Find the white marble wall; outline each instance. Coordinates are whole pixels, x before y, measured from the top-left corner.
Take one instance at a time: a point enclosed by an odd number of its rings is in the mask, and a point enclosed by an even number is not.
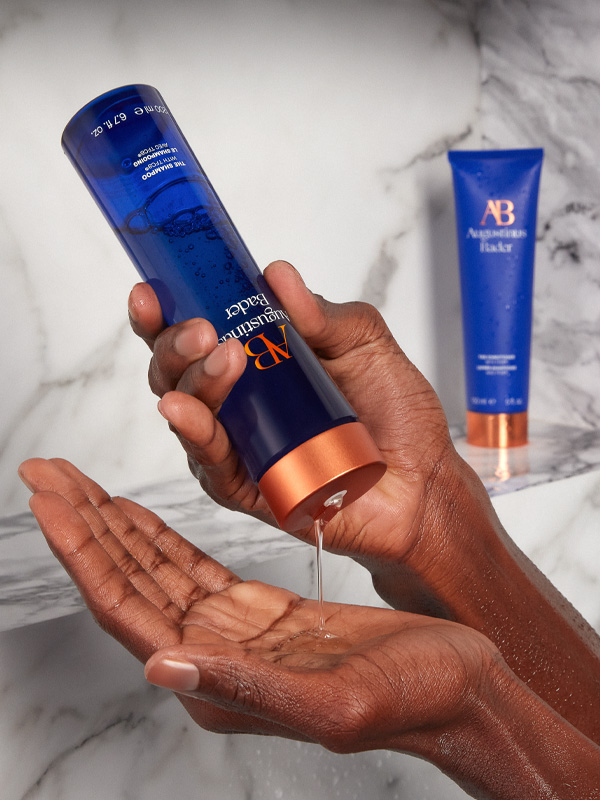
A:
[[[0,42],[0,90],[7,120],[2,132],[4,179],[0,186],[0,223],[3,229],[3,338],[11,345],[2,349],[2,415],[0,419],[0,504],[5,514],[20,510],[26,497],[15,477],[15,467],[25,456],[63,454],[114,487],[138,484],[181,473],[185,466],[145,386],[146,350],[126,329],[126,297],[137,275],[60,149],[61,129],[80,106],[106,89],[129,82],[149,82],[160,88],[260,265],[281,257],[296,263],[314,288],[339,301],[364,296],[379,303],[410,353],[429,369],[430,337],[416,334],[420,316],[429,332],[430,257],[425,178],[432,173],[440,186],[449,186],[448,168],[442,155],[444,141],[464,143],[476,117],[479,87],[477,47],[464,14],[449,19],[444,10],[418,0],[401,3],[263,0],[210,0],[202,2],[106,2],[11,0],[3,5],[3,36]],[[421,162],[433,149],[438,153],[424,177]]]
[[[144,81],[160,87],[261,266],[279,256],[295,262],[315,289],[337,300],[361,297],[379,305],[402,345],[439,390],[452,423],[462,422],[464,405],[459,307],[450,176],[445,154],[449,147],[542,145],[546,150],[540,213],[532,398],[532,415],[545,420],[594,428],[600,419],[598,353],[598,170],[599,12],[595,0],[490,1],[240,0],[93,2],[82,0],[4,0],[0,14],[0,95],[2,102],[0,213],[3,312],[1,326],[0,506],[3,514],[19,511],[26,498],[15,477],[16,464],[29,455],[64,455],[119,488],[182,473],[182,462],[145,387],[146,351],[127,331],[124,303],[136,274],[59,148],[61,130],[74,111],[98,93],[127,82]]]
[[[548,423],[559,423],[562,438],[585,451],[557,453],[557,464],[537,465],[555,483],[500,496],[495,501],[510,531],[593,624],[598,625],[598,535],[597,430],[600,426],[599,177],[600,7],[596,0],[179,0],[170,1],[4,0],[0,9],[0,99],[2,104],[0,206],[2,314],[0,321],[0,518],[26,511],[27,494],[16,478],[17,463],[32,455],[68,457],[115,492],[186,475],[185,462],[146,388],[147,351],[127,330],[126,297],[137,276],[59,148],[62,127],[81,105],[108,88],[135,81],[159,87],[261,266],[278,257],[295,262],[312,287],[335,300],[362,298],[378,304],[405,350],[438,388],[451,423],[462,423],[464,409],[459,300],[448,148],[544,146],[546,153],[540,203],[531,407],[545,442]],[[181,796],[216,799],[376,797],[404,800],[451,800],[465,795],[423,762],[377,753],[346,759],[285,742],[213,737],[192,728],[176,703],[144,684],[139,666],[102,635],[82,613],[0,634],[0,768],[6,800],[161,799],[177,785]],[[341,571],[331,591],[342,598],[347,590]],[[286,583],[298,579],[283,565],[276,576]],[[504,491],[500,472],[487,486]],[[304,581],[311,564],[307,555],[299,575]],[[2,581],[11,584],[5,560]]]
[[[539,208],[536,284],[536,308],[533,339],[532,415],[546,420],[597,428],[600,421],[600,281],[600,64],[600,9],[596,0],[508,2],[485,2],[480,17],[482,67],[481,128],[485,147],[516,146],[539,143],[546,149]]]

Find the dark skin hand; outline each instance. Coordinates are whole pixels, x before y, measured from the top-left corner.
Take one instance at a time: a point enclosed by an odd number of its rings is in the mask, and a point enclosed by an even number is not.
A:
[[[231,671],[212,686],[210,670],[203,675],[215,706],[185,697],[183,701],[194,720],[207,729],[222,731],[248,731],[304,738],[309,723],[316,731],[311,739],[318,741],[320,728],[327,746],[342,751],[354,749],[364,728],[373,726],[372,737],[363,748],[383,746],[395,730],[397,713],[402,708],[408,738],[423,725],[443,728],[458,715],[481,680],[481,673],[502,662],[494,647],[482,635],[457,624],[391,610],[328,603],[324,604],[325,632],[319,633],[319,605],[288,591],[256,581],[245,582],[166,526],[154,513],[125,498],[112,497],[67,461],[32,459],[21,465],[20,476],[32,491],[31,506],[51,548],[71,576],[99,624],[144,663],[159,649],[173,658],[194,650],[202,658],[230,661]],[[284,707],[279,720],[262,719],[260,707],[264,700],[254,694],[257,687],[235,674],[238,660],[277,696],[290,676],[305,686],[297,708]],[[331,722],[332,709],[343,708],[344,719],[337,713],[334,726]],[[393,685],[395,700],[390,707],[389,696]]]
[[[146,665],[147,680],[174,690],[196,723],[212,731],[262,733],[318,743],[338,753],[386,748],[410,752],[432,761],[478,799],[513,800],[536,796],[570,800],[598,797],[595,775],[600,767],[600,750],[545,705],[514,676],[490,641],[479,633],[456,623],[390,610],[326,603],[324,610],[326,636],[318,629],[318,603],[257,581],[244,582],[170,529],[155,514],[125,498],[112,498],[67,461],[33,459],[21,465],[20,476],[32,491],[31,507],[54,554],[70,574],[98,623]]]
[[[374,489],[340,512],[327,524],[324,534],[325,549],[350,556],[370,570],[376,590],[394,608],[457,621],[486,635],[500,650],[508,665],[531,689],[594,741],[600,742],[600,715],[589,697],[600,697],[600,642],[597,635],[506,535],[479,479],[453,448],[442,407],[433,389],[398,346],[377,310],[362,303],[332,304],[308,291],[297,271],[286,262],[275,262],[264,271],[268,283],[288,312],[295,327],[307,341],[369,429],[389,466],[386,474]],[[160,397],[159,408],[177,434],[188,455],[189,466],[209,495],[222,504],[272,522],[268,508],[240,462],[216,416],[233,383],[245,368],[245,353],[236,339],[217,347],[216,332],[206,320],[192,320],[165,329],[157,300],[150,287],[142,283],[133,289],[129,303],[132,328],[152,349],[149,377],[151,389]],[[312,530],[294,532],[294,536],[313,542]]]
[[[423,486],[452,447],[443,410],[433,390],[401,352],[378,314],[372,307],[359,303],[342,306],[327,304],[328,318],[324,315],[321,302],[305,288],[298,273],[289,265],[279,261],[265,269],[265,276],[285,308],[290,300],[294,325],[321,358],[328,371],[353,406],[360,409],[360,417],[375,438],[390,469],[374,491],[341,512],[329,526],[324,540],[329,550],[367,559],[385,557],[396,562],[405,558],[419,534],[417,518],[422,516]],[[275,524],[265,501],[250,479],[216,416],[233,383],[245,368],[246,358],[241,343],[233,338],[217,348],[217,335],[207,320],[192,320],[164,329],[159,305],[151,288],[146,283],[135,286],[130,299],[130,315],[134,330],[154,350],[148,374],[152,391],[161,398],[159,409],[175,429],[189,457],[191,469],[207,492],[218,502]],[[295,533],[301,538],[312,541],[311,529]],[[402,382],[391,383],[390,376],[402,371]],[[361,325],[356,327],[356,318],[347,310],[357,308]]]

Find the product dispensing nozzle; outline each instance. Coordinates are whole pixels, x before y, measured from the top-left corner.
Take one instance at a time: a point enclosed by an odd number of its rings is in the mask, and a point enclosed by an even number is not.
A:
[[[291,451],[273,465],[261,478],[258,485],[280,527],[289,531],[298,530],[311,524],[317,519],[329,520],[338,511],[342,504],[346,507],[376,484],[386,471],[386,465],[365,426],[359,422],[351,422],[330,429],[308,440]]]

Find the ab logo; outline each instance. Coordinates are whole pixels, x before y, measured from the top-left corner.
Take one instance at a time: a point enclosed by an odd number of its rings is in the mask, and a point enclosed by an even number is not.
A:
[[[489,215],[492,215],[495,221],[497,226],[506,226],[511,225],[515,222],[514,207],[514,203],[509,200],[488,200],[484,215],[479,225],[485,226]]]
[[[286,324],[278,326],[282,333],[283,337],[283,342],[277,343],[272,342],[262,333],[251,338],[245,345],[245,350],[247,355],[255,359],[255,367],[261,370],[268,369],[282,362],[282,359],[288,359],[292,357],[289,352],[285,330]],[[266,348],[257,352],[260,347]],[[252,348],[251,346],[254,341],[256,343]]]

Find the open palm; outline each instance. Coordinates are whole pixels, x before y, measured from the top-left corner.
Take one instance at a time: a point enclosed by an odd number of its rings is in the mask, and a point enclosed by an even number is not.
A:
[[[389,610],[329,603],[324,606],[325,632],[319,630],[319,605],[290,592],[255,581],[244,582],[169,528],[155,514],[129,500],[111,497],[67,461],[33,459],[21,465],[21,476],[34,493],[30,503],[50,546],[76,584],[91,611],[101,626],[143,662],[171,659],[193,662],[199,670],[198,687],[180,698],[195,721],[209,730],[266,733],[318,742],[339,751],[390,746],[390,736],[402,747],[422,730],[438,730],[460,715],[480,682],[481,675],[496,659],[495,649],[482,635],[456,624]]]

